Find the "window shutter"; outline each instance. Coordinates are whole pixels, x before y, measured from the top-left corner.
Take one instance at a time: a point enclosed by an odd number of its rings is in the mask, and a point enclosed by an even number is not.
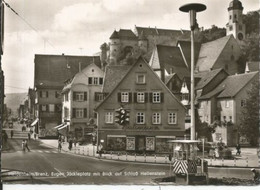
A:
[[[164,93],[162,92],[160,93],[161,103],[165,102],[164,101]]]
[[[84,118],[87,118],[87,110],[88,109],[84,108]]]
[[[118,96],[118,102],[121,102],[121,93],[119,91]]]
[[[95,92],[94,99],[96,101],[98,101],[97,94],[97,92]]]
[[[46,107],[46,111],[49,112],[49,105],[47,103]]]
[[[87,92],[84,92],[84,101],[87,101]]]
[[[148,93],[146,91],[145,96],[145,103],[148,102]]]
[[[42,111],[42,105],[39,105],[39,111]]]
[[[127,102],[131,103],[132,101],[132,94],[133,93],[129,92],[129,101]]]
[[[103,85],[103,78],[101,76],[99,79],[99,84],[102,85]]]
[[[76,108],[72,108],[74,109],[71,111],[73,111],[72,116],[74,118],[76,118]]]
[[[134,92],[134,103],[137,103],[137,94],[138,93]]]
[[[76,99],[76,92],[73,92],[73,101],[77,100]]]
[[[153,100],[153,93],[151,93],[153,92],[149,93],[149,99],[152,104]]]
[[[38,92],[40,93],[40,97],[42,97],[42,91]]]
[[[46,91],[46,96],[48,99],[48,91]]]

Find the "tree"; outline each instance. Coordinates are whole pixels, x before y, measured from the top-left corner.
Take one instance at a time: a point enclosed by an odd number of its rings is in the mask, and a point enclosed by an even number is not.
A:
[[[257,144],[259,136],[259,83],[260,82],[256,81],[252,83],[252,87],[248,92],[248,97],[246,100],[246,104],[243,110],[242,109],[241,120],[241,126],[240,130],[241,134],[246,136],[249,140],[251,145],[255,146]]]

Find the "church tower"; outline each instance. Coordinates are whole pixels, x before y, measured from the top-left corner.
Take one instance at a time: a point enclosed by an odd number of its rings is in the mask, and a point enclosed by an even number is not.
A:
[[[229,21],[226,26],[226,31],[227,35],[233,34],[233,36],[237,39],[239,43],[246,38],[245,37],[245,25],[243,22],[243,8],[242,3],[238,0],[234,0],[232,1],[231,1],[228,8],[229,16]]]

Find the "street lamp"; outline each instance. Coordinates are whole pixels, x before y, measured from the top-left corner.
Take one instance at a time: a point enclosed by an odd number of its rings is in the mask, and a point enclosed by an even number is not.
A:
[[[183,12],[189,12],[190,18],[191,37],[191,102],[190,100],[191,108],[191,132],[190,136],[191,140],[195,140],[195,111],[194,98],[195,100],[194,93],[194,58],[195,60],[194,53],[194,30],[197,26],[196,17],[196,13],[199,12],[204,11],[206,8],[206,6],[202,4],[194,3],[190,3],[192,4],[187,4],[180,7],[179,10]]]

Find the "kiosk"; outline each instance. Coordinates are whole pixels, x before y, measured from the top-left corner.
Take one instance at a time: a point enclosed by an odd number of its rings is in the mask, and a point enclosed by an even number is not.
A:
[[[185,184],[189,185],[194,184],[207,184],[208,182],[208,166],[207,161],[204,160],[204,141],[202,140],[203,149],[201,157],[200,158],[197,154],[198,149],[197,144],[202,141],[196,140],[170,140],[169,143],[173,143],[173,148],[171,165],[172,169],[170,169],[172,173],[170,174],[175,176],[175,180],[177,184]]]

